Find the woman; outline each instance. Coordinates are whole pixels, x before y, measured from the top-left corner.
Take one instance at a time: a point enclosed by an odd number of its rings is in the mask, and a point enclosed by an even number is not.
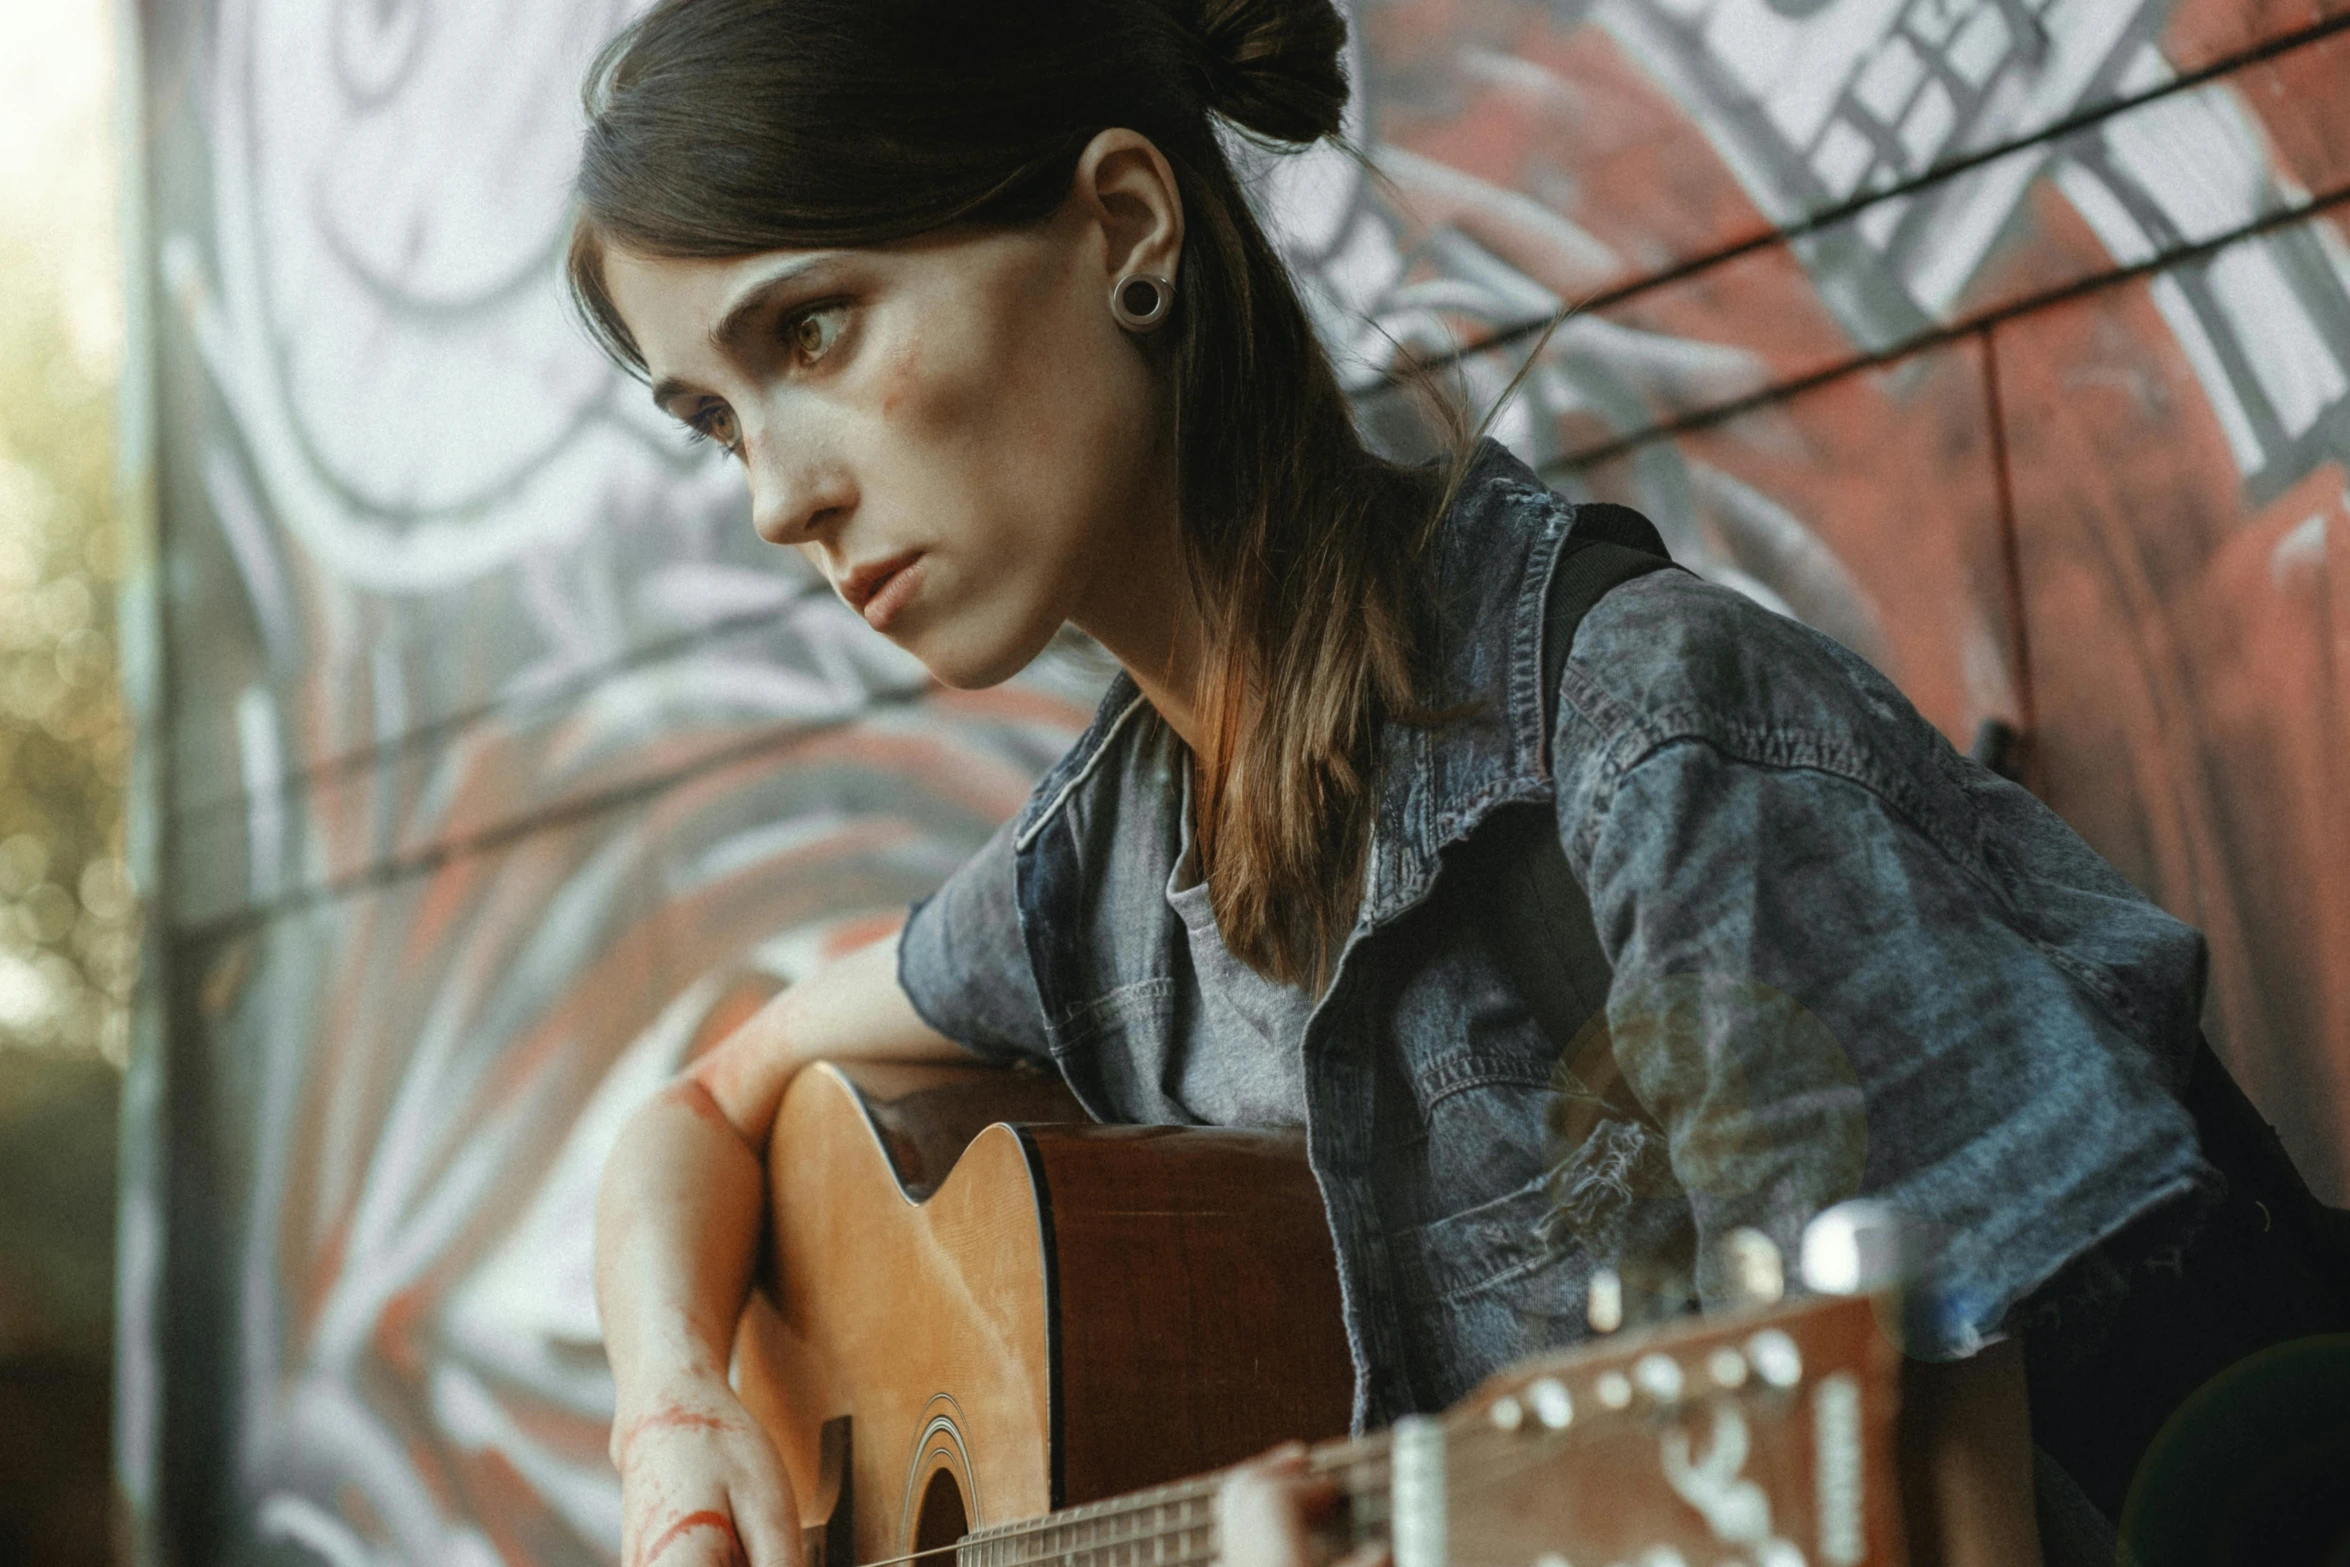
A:
[[[1283,271],[1233,179],[1215,123],[1290,146],[1337,132],[1344,25],[1326,0],[1039,0],[981,8],[903,0],[664,0],[608,50],[592,79],[571,280],[590,324],[671,415],[742,464],[760,537],[799,549],[867,621],[956,688],[1005,680],[1073,623],[1124,668],[1095,725],[1030,802],[902,931],[789,991],[641,1110],[615,1147],[598,1208],[597,1263],[632,1564],[790,1559],[793,1506],[776,1460],[723,1378],[760,1226],[763,1142],[791,1074],[817,1057],[1050,1061],[1098,1116],[1138,1121],[1304,1124],[1339,1253],[1364,1424],[1443,1404],[1501,1362],[1581,1333],[1588,1276],[1608,1264],[1670,1304],[1722,1294],[1714,1241],[1749,1225],[1792,1247],[1811,1213],[1858,1192],[1886,1197],[1941,1235],[1924,1351],[1947,1360],[1999,1498],[2029,1498],[2021,1359],[1999,1327],[2087,1253],[2117,1278],[2210,1207],[2218,1184],[2175,1093],[2196,1043],[2200,939],[2143,901],[2030,796],[1959,759],[1882,678],[1829,641],[1678,571],[1648,574],[1600,600],[1554,682],[1542,662],[1546,585],[1575,514],[1498,447],[1468,452],[1447,480],[1369,454]],[[1496,918],[1522,865],[1562,855],[1590,908],[1621,1096],[1566,1070]],[[1281,1560],[1316,1495],[1278,1460],[1232,1493],[1227,1549]],[[2029,1513],[1992,1528],[1992,1560],[2030,1560]]]

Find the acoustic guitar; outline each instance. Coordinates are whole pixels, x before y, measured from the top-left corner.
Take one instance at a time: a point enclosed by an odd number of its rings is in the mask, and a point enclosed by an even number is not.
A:
[[[1615,1337],[1511,1367],[1447,1412],[1348,1441],[1351,1378],[1325,1216],[1298,1135],[1276,1131],[1095,1126],[1055,1082],[988,1069],[818,1066],[799,1075],[778,1114],[768,1166],[788,1173],[788,1200],[774,1202],[769,1253],[736,1339],[736,1378],[745,1403],[769,1430],[806,1510],[809,1567],[917,1562],[956,1567],[1171,1567],[1215,1561],[1215,1472],[1287,1438],[1325,1438],[1308,1460],[1343,1496],[1327,1548],[1381,1540],[1405,1567],[1897,1567],[1904,1561],[1893,1451],[1900,1358],[1868,1297],[1814,1299]]]

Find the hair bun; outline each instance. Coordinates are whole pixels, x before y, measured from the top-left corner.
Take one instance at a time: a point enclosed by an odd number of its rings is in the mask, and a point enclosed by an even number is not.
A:
[[[1205,107],[1248,131],[1278,142],[1304,144],[1340,132],[1350,89],[1345,70],[1346,23],[1331,0],[1187,0],[1191,26],[1200,48]]]

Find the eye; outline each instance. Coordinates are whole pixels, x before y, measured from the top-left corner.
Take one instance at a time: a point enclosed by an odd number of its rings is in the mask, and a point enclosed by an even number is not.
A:
[[[806,309],[789,318],[784,325],[783,336],[787,345],[803,365],[812,365],[820,361],[834,346],[845,329],[848,311],[847,304],[833,303]]]
[[[731,453],[739,446],[739,432],[732,410],[722,403],[708,402],[698,406],[686,419],[690,440],[711,442]]]

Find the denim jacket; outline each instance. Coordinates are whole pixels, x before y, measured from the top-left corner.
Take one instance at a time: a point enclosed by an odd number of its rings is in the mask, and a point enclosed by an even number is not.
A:
[[[1508,1361],[1584,1334],[1588,1277],[1604,1264],[1671,1297],[1719,1298],[1717,1239],[1736,1225],[1762,1228],[1792,1260],[1810,1215],[1855,1194],[1893,1202],[1935,1240],[1923,1352],[1967,1354],[2071,1258],[2160,1206],[2217,1188],[2177,1097],[2195,1042],[2203,969],[2201,937],[2148,903],[2034,797],[1963,758],[1871,666],[1821,634],[1681,572],[1658,572],[1614,589],[1585,618],[1551,702],[1542,691],[1545,585],[1577,510],[1489,443],[1444,522],[1434,562],[1438,634],[1424,674],[1437,725],[1391,724],[1359,916],[1302,1036],[1308,1153],[1328,1210],[1357,1375],[1357,1427],[1444,1405]],[[1168,1078],[1178,1029],[1198,1012],[1182,927],[1162,896],[1178,845],[1179,743],[1125,679],[1005,830],[908,918],[900,981],[923,1017],[985,1057],[1049,1062],[1099,1120],[1187,1123]],[[1528,831],[1556,832],[1614,972],[1592,1026],[1643,1115],[1608,1115],[1582,1049],[1561,1052],[1512,983],[1494,913]]]

